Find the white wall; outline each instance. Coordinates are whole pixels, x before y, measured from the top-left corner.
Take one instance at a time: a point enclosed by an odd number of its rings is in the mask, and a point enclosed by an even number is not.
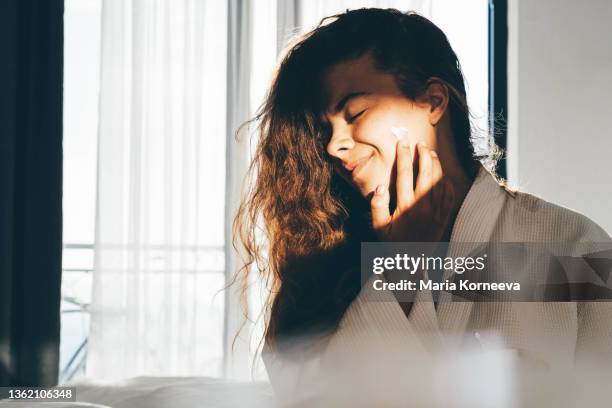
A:
[[[612,78],[612,33],[609,29],[609,22],[612,15],[612,2],[608,0],[591,0],[583,2],[564,0],[509,0],[509,75],[508,174],[511,183],[523,190],[587,215],[612,234]]]

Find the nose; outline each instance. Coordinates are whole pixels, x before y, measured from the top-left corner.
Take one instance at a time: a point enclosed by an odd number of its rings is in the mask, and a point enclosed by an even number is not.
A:
[[[330,156],[340,159],[351,149],[352,149],[355,143],[348,129],[338,130],[333,131],[332,136],[327,146],[327,151]]]

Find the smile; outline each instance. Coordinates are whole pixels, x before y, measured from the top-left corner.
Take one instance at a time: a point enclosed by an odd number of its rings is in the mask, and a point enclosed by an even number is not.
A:
[[[362,158],[348,165],[345,165],[345,167],[351,174],[351,178],[355,179],[363,168],[367,163],[371,157],[371,155]]]

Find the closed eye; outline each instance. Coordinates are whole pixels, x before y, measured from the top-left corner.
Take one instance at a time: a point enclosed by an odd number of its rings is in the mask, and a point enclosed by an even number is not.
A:
[[[352,116],[347,118],[346,121],[349,124],[353,123],[353,122],[361,116],[367,109],[365,109]]]

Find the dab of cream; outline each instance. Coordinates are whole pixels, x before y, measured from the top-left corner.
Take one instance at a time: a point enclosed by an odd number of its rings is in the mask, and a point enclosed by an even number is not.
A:
[[[405,138],[408,134],[408,129],[403,127],[391,127],[390,131],[391,131],[392,134],[396,136],[398,140],[401,140]]]

